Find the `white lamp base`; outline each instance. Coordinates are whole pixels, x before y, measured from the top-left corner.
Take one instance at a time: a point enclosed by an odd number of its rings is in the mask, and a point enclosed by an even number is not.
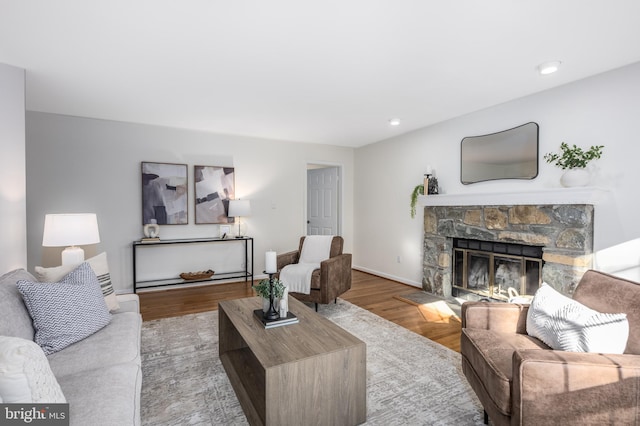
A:
[[[64,249],[61,254],[62,265],[78,265],[84,262],[84,250],[81,248],[76,246],[72,246]]]

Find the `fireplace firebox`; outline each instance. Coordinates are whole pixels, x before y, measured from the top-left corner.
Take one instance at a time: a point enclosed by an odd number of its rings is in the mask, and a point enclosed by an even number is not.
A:
[[[543,247],[520,244],[453,238],[453,245],[454,260],[452,296],[462,296],[466,293],[472,293],[482,297],[507,301],[510,295],[532,295],[541,286],[543,261]]]

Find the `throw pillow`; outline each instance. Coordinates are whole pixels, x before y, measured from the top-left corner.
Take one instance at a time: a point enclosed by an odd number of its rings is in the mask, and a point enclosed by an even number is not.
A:
[[[86,260],[97,276],[100,283],[101,289],[107,305],[112,312],[120,308],[112,285],[106,251]],[[35,274],[39,281],[44,282],[56,282],[77,267],[77,265],[64,265],[56,267],[46,268],[38,266],[35,267]]]
[[[66,401],[58,382],[52,372],[47,359],[42,349],[32,341],[16,337],[0,336],[0,400],[4,403],[65,403]]]
[[[104,300],[97,277],[89,265],[85,262],[63,278],[59,283],[44,283],[21,280],[17,282],[18,289],[22,295],[26,306],[33,320],[35,331],[35,340],[42,348],[47,356],[89,336],[104,327],[110,322],[111,316]]]
[[[553,349],[576,352],[590,352],[622,354],[626,347],[629,331],[629,326],[626,314],[622,313],[617,314],[603,313],[593,310],[570,298],[561,294],[544,282],[535,294],[530,306],[527,317],[527,333],[532,336],[538,338]]]

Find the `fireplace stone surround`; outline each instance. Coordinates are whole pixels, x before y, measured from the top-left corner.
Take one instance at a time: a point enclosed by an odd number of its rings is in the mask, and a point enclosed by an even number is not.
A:
[[[566,199],[556,204],[514,204],[478,205],[427,205],[424,209],[423,277],[422,286],[425,291],[445,297],[451,297],[453,270],[453,238],[477,239],[485,241],[527,244],[542,247],[544,265],[542,271],[542,280],[566,295],[571,295],[582,275],[592,266],[593,250],[594,206],[590,204],[565,204]]]

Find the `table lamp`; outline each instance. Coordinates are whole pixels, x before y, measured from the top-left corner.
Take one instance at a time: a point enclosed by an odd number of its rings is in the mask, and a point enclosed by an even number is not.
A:
[[[62,265],[75,265],[84,262],[84,250],[77,246],[82,245],[95,244],[100,242],[99,232],[96,214],[90,213],[83,213],[81,214],[46,214],[45,220],[42,245],[45,247],[54,247],[69,246],[63,250],[61,255]]]
[[[235,238],[244,238],[241,234],[240,227],[240,218],[243,217],[249,216],[251,212],[250,204],[250,200],[236,200],[229,200],[229,210],[228,217],[238,217],[238,233]]]

